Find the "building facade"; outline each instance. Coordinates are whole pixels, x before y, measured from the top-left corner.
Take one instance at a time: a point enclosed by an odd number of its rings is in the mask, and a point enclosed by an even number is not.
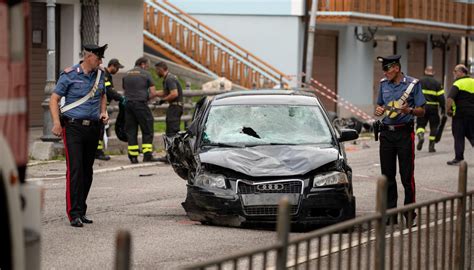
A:
[[[132,68],[135,60],[143,55],[143,2],[138,0],[74,0],[38,1],[31,1],[31,29],[32,33],[31,42],[31,65],[29,110],[30,126],[39,126],[43,125],[43,109],[41,104],[45,98],[46,70],[46,64],[47,52],[47,1],[55,4],[55,34],[56,44],[55,48],[56,62],[56,80],[61,70],[80,62],[82,45],[90,43],[109,44],[103,60],[104,66],[112,58],[119,58],[125,69]]]
[[[433,65],[436,72],[435,77],[444,83],[448,90],[453,80],[451,71],[457,63],[468,63],[469,58],[473,56],[472,47],[474,5],[464,1],[438,0],[389,0],[383,1],[361,0],[348,0],[342,1],[328,0],[319,2],[316,23],[316,29],[312,76],[344,99],[349,101],[371,114],[373,110],[378,89],[378,83],[383,75],[380,65],[376,60],[377,55],[401,54],[402,71],[413,77],[422,77],[425,65]],[[299,74],[305,71],[307,30],[311,0],[278,0],[274,1],[262,0],[251,1],[241,0],[170,0],[172,3],[293,78],[291,85],[295,86]],[[351,114],[329,99],[320,97],[329,111],[336,111],[342,116]]]

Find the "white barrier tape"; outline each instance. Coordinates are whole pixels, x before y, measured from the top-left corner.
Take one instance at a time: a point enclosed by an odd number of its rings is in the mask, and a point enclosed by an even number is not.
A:
[[[327,92],[336,97],[337,99],[346,104],[354,110],[360,113],[361,114],[365,115],[366,120],[374,120],[373,117],[372,117],[353,104],[341,97],[336,93],[330,89],[328,88],[318,81],[314,80],[316,79],[311,78],[311,82],[315,83],[317,85],[323,89]]]
[[[375,121],[375,119],[371,116],[363,111],[359,108],[353,104],[341,97],[334,91],[330,89],[318,81],[312,78],[311,77],[311,82],[315,83],[316,84],[322,88],[327,92],[334,96],[339,100],[343,102],[348,106],[352,108],[356,111],[360,113],[358,114],[364,115],[363,119],[368,120]],[[300,74],[303,76],[307,75],[303,72]]]
[[[365,120],[373,120],[373,118],[367,116],[367,114],[363,114],[353,109],[342,102],[338,100],[337,100],[333,97],[332,97],[320,90],[313,86],[310,86],[311,88],[312,89],[322,96],[340,105],[345,109],[358,116]]]
[[[367,121],[376,121],[371,117],[367,114],[356,107],[354,105],[350,106],[351,105],[348,101],[337,100],[333,97],[325,93],[319,89],[318,89],[312,85],[303,84],[310,87],[310,89],[315,90],[317,93],[333,102],[339,105],[343,108],[349,111],[359,117]]]

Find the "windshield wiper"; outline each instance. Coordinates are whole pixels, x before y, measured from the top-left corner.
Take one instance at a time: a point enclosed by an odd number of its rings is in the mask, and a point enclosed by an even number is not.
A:
[[[237,144],[222,143],[220,142],[218,143],[207,143],[202,146],[211,146],[224,147],[241,148],[244,146]]]
[[[299,144],[291,143],[260,143],[258,144],[246,144],[245,147],[253,147],[257,146],[272,145],[297,145]]]

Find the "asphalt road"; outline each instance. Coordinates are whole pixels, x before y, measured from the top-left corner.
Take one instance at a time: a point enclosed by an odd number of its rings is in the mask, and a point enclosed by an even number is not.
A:
[[[42,179],[45,189],[45,201],[43,217],[42,260],[42,269],[111,269],[114,265],[115,234],[120,229],[130,230],[132,237],[132,263],[134,269],[175,269],[185,265],[272,243],[276,240],[276,233],[268,229],[248,229],[207,226],[190,221],[186,216],[181,204],[185,197],[185,182],[175,175],[171,167],[163,164],[147,164],[143,167],[130,168],[126,156],[114,156],[112,160],[107,162],[99,161],[95,163],[96,171],[92,188],[88,200],[88,215],[95,222],[82,228],[69,227],[65,212],[65,161],[29,166],[28,177],[32,182]],[[448,130],[434,155],[427,152],[427,142],[421,152],[416,152],[416,173],[417,201],[424,201],[455,193],[457,188],[458,167],[448,166],[445,162],[453,158],[453,140]],[[373,212],[375,207],[376,178],[380,173],[378,157],[378,143],[370,140],[359,140],[357,144],[347,143],[346,149],[353,172],[354,193],[357,197],[357,217]],[[467,144],[465,157],[470,165],[468,170],[473,171],[474,150]],[[468,190],[474,188],[474,174],[468,171]],[[403,189],[399,183],[399,194],[403,194]],[[103,172],[110,168],[116,168],[111,172]],[[305,233],[292,233],[291,236],[300,235]],[[398,198],[402,205],[403,195]]]

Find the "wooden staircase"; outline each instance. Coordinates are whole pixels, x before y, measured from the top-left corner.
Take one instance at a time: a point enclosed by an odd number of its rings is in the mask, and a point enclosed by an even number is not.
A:
[[[236,84],[249,89],[271,88],[277,85],[286,84],[291,80],[288,76],[252,54],[172,4],[165,0],[144,0],[144,44],[166,57],[179,64],[198,70],[216,78],[224,77]]]

